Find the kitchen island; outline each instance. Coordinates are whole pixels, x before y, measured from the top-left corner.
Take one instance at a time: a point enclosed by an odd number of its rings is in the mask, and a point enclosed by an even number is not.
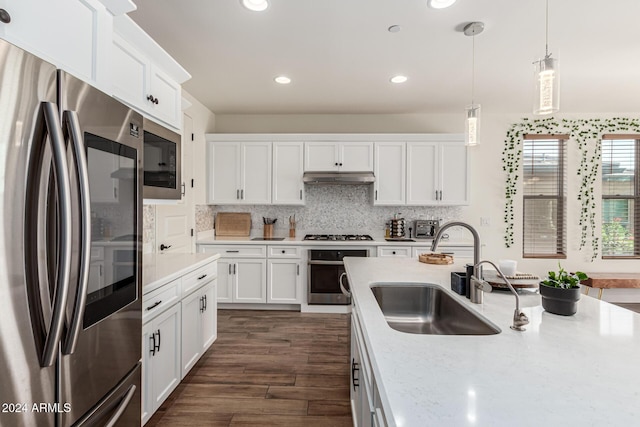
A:
[[[360,345],[366,348],[373,386],[372,399],[383,415],[384,423],[389,426],[412,426],[613,425],[637,425],[640,421],[640,314],[585,296],[580,299],[577,315],[565,317],[547,313],[542,309],[539,294],[531,293],[521,295],[521,305],[530,322],[522,333],[510,329],[516,298],[509,292],[485,293],[483,305],[473,304],[465,298],[450,291],[450,271],[464,271],[463,265],[443,266],[422,264],[413,259],[344,258],[352,293],[354,318],[362,333]],[[397,331],[388,326],[370,288],[372,284],[382,282],[427,282],[439,284],[457,299],[501,328],[500,334],[475,336],[417,335]]]

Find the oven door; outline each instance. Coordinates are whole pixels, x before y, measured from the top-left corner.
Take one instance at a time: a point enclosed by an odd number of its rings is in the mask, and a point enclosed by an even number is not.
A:
[[[342,304],[346,305],[351,303],[350,298],[343,294],[340,288],[340,276],[345,272],[344,263],[341,261],[324,261],[310,260],[308,263],[308,304]],[[348,281],[345,275],[344,281]]]

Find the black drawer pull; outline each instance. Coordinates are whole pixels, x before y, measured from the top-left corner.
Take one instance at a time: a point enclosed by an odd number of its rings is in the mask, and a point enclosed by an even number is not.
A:
[[[239,250],[226,250],[226,253],[239,253]]]
[[[207,274],[205,274],[199,277],[198,278],[197,280],[201,280],[206,277],[207,277]]]
[[[146,308],[147,312],[148,311],[153,309],[162,303],[162,300],[160,300],[156,302],[152,305]]]

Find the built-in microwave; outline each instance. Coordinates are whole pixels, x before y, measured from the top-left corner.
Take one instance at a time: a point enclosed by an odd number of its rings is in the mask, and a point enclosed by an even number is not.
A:
[[[143,197],[149,199],[180,199],[182,194],[181,167],[181,136],[175,132],[144,118],[143,127],[144,149],[143,154],[144,178]]]

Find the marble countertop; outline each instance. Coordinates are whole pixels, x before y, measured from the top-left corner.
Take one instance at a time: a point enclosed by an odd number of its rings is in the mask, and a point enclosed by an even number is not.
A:
[[[146,294],[170,281],[183,275],[189,271],[193,270],[218,259],[221,255],[209,253],[197,253],[193,254],[185,253],[172,253],[160,254],[152,253],[143,255],[143,294]]]
[[[542,309],[539,295],[534,293],[520,296],[523,310],[530,320],[524,332],[510,330],[516,300],[511,293],[499,291],[485,294],[483,305],[474,304],[450,291],[450,271],[463,271],[462,265],[439,266],[423,264],[411,259],[383,258],[344,258],[353,297],[361,320],[365,341],[389,426],[450,426],[637,425],[640,419],[640,314],[582,295],[576,315],[567,317],[547,313]],[[391,329],[387,324],[369,287],[373,282],[399,282],[436,282],[457,298],[501,328],[501,334],[485,336],[445,336],[408,334]]]

